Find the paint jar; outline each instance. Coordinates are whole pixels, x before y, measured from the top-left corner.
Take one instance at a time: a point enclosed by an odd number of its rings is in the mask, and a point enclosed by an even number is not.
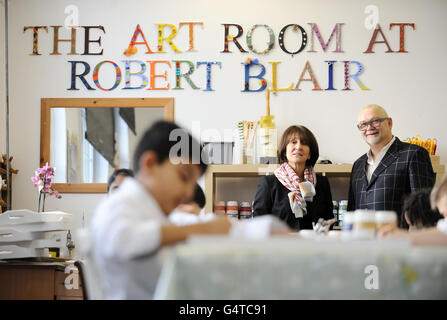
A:
[[[236,201],[229,201],[227,202],[226,213],[227,217],[234,219],[239,219],[239,213],[238,202]]]
[[[346,212],[344,215],[342,233],[342,237],[345,238],[349,238],[352,236],[352,232],[354,224],[354,212]]]
[[[240,219],[250,219],[252,216],[252,208],[250,204],[250,202],[242,202],[239,211],[239,215]]]
[[[375,239],[376,224],[375,215],[375,211],[367,210],[356,210],[354,214],[353,237],[357,239]]]
[[[376,221],[377,230],[378,230],[383,227],[388,226],[392,227],[397,228],[397,215],[395,211],[376,211],[375,217]]]
[[[225,201],[216,201],[215,203],[214,210],[214,214],[220,216],[224,216],[226,214],[226,210]]]
[[[339,226],[342,227],[343,227],[343,223],[344,215],[347,211],[348,204],[348,200],[340,200],[338,210],[338,216]]]

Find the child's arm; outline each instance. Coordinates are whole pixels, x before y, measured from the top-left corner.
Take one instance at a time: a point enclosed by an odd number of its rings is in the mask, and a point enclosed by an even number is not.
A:
[[[429,228],[431,229],[422,230],[415,232],[409,233],[409,237],[414,245],[440,245],[447,246],[447,235],[444,234],[436,228]]]
[[[209,222],[189,225],[184,226],[168,225],[161,225],[161,246],[172,244],[184,240],[189,236],[193,234],[226,234],[230,231],[231,223],[225,216],[220,218],[216,218]]]
[[[424,229],[419,231],[409,232],[397,229],[391,230],[384,229],[379,231],[379,237],[384,238],[407,238],[411,240],[412,244],[417,245],[442,245],[447,246],[447,235],[446,235],[440,231],[435,227],[434,228]]]

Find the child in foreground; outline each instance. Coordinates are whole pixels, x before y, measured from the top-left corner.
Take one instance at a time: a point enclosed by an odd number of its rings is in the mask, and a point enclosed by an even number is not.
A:
[[[136,148],[134,155],[134,165],[135,178],[128,177],[115,192],[101,202],[92,219],[91,231],[93,235],[93,256],[97,269],[101,271],[102,282],[107,299],[152,299],[161,266],[157,252],[160,248],[184,240],[192,234],[228,234],[231,224],[225,217],[214,219],[208,222],[183,226],[176,226],[168,222],[167,215],[177,207],[192,197],[197,179],[206,171],[207,165],[200,160],[201,146],[190,134],[173,123],[163,121],[159,121],[146,131]],[[177,138],[174,142],[171,137]]]

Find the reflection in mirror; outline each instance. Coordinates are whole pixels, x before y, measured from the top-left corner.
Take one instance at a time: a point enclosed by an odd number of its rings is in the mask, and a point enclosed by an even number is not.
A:
[[[174,121],[174,98],[41,98],[41,129],[40,162],[41,167],[48,163],[56,167],[57,179],[54,183],[55,189],[62,193],[107,193],[106,181],[113,168],[130,166],[133,148],[142,132],[154,122],[159,119]]]
[[[156,121],[164,119],[164,108],[131,108],[51,108],[50,141],[50,165],[56,167],[54,183],[106,183],[108,178],[116,168],[132,168],[132,153],[144,131]]]

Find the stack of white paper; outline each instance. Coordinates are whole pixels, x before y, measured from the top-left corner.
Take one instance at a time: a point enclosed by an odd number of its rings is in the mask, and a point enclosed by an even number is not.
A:
[[[26,258],[37,257],[48,257],[48,248],[64,248],[66,245],[66,233],[70,228],[73,215],[59,211],[39,213],[28,210],[11,210],[0,215],[0,259]]]

